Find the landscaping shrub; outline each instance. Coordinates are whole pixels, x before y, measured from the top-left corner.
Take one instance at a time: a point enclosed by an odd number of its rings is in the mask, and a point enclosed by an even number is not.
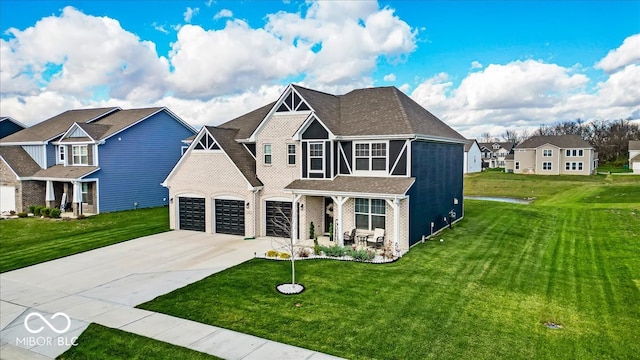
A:
[[[79,214],[76,219],[78,220],[82,220],[86,218],[87,217],[83,214]]]
[[[326,256],[335,257],[340,257],[345,255],[347,251],[347,249],[346,248],[336,245],[331,247],[323,246],[319,246],[320,250],[325,253]]]
[[[30,205],[28,208],[28,212],[34,214],[35,216],[35,210],[37,206],[38,205]]]
[[[52,218],[60,218],[61,214],[61,210],[57,208],[51,208],[49,212],[49,216]]]
[[[34,215],[35,216],[41,216],[40,211],[41,213],[41,209],[45,208],[42,206],[36,205],[33,210],[32,212]]]
[[[282,259],[290,259],[291,255],[285,252],[281,252],[283,253],[279,253],[279,258]]]
[[[297,252],[297,256],[302,258],[306,258],[310,256],[310,250],[307,248],[299,248]]]
[[[277,257],[279,256],[279,252],[275,250],[269,250],[266,252],[266,256],[269,257]]]
[[[44,217],[49,217],[50,215],[50,211],[51,209],[47,207],[43,207],[42,209],[41,207],[39,214]]]
[[[309,232],[309,238],[312,239],[316,239],[315,234],[315,230],[314,223],[312,222],[310,223]]]
[[[29,215],[28,214],[24,212],[21,212],[17,213],[17,216],[20,218],[25,218]]]

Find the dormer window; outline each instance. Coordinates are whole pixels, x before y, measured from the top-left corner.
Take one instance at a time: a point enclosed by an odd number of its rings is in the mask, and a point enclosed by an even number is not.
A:
[[[276,112],[282,112],[305,111],[309,111],[310,109],[308,105],[302,100],[298,94],[293,91],[291,91],[284,100],[278,108]]]
[[[86,145],[73,145],[72,148],[72,159],[73,165],[88,165],[88,146]]]

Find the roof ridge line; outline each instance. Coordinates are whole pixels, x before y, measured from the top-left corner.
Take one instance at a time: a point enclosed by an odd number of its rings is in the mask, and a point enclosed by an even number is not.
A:
[[[403,119],[408,128],[415,132],[415,130],[408,118],[408,116],[406,113],[404,105],[400,99],[400,97],[398,94],[399,90],[400,91],[397,87],[393,86],[389,87],[392,88],[394,95],[399,104],[400,109],[402,116]]]

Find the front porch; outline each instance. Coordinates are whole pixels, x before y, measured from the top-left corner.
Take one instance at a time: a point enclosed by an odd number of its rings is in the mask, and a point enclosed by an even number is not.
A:
[[[413,178],[373,178],[339,177],[332,181],[320,180],[297,180],[285,188],[293,194],[292,217],[300,220],[293,222],[293,234],[299,234],[299,242],[304,245],[308,241],[313,245],[313,237],[329,236],[329,245],[348,246],[362,249],[367,248],[386,249],[395,256],[401,256],[409,249],[408,232],[408,198],[406,192],[413,182]],[[379,243],[374,242],[381,234],[382,239]],[[314,234],[311,233],[311,223],[313,223]]]

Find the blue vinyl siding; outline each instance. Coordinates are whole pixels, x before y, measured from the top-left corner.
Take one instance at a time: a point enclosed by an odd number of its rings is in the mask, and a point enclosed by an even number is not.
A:
[[[412,152],[411,175],[417,179],[409,191],[410,201],[409,242],[411,246],[421,239],[422,235],[431,235],[430,223],[435,222],[434,231],[435,232],[449,225],[443,219],[452,209],[457,213],[457,220],[463,216],[463,163],[464,145],[414,141],[412,145]],[[454,198],[458,198],[458,204],[454,205]]]
[[[46,145],[47,159],[47,167],[50,167],[56,165],[56,159],[57,155],[56,150],[56,146],[50,143]]]
[[[192,136],[192,132],[163,111],[106,140],[105,144],[99,146],[98,153],[100,170],[88,177],[99,179],[99,212],[106,212],[133,209],[136,202],[138,208],[168,205],[168,190],[160,185],[180,158],[181,154],[182,139]]]

